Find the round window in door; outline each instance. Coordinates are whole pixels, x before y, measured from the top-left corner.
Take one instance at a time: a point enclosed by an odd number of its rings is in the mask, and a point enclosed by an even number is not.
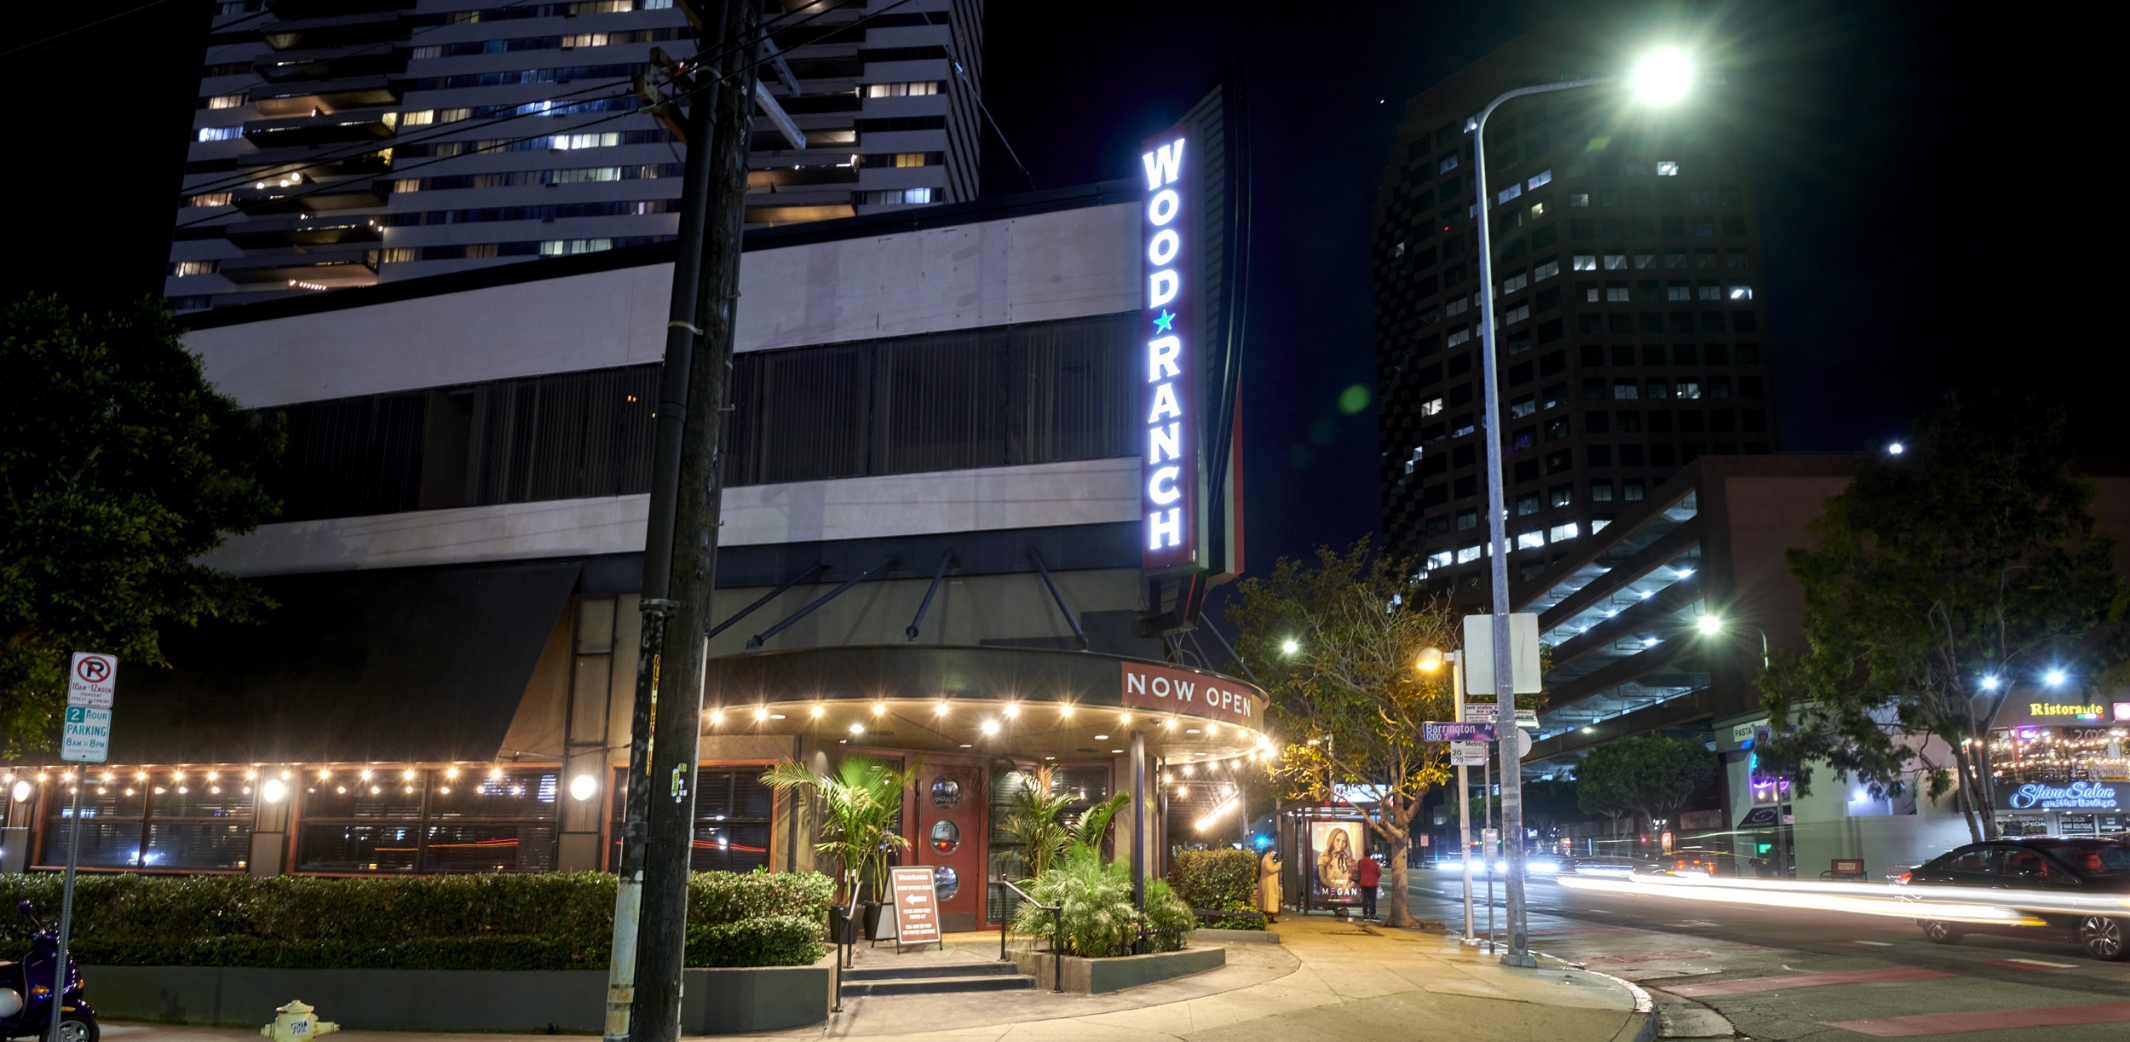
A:
[[[958,873],[950,867],[940,866],[935,869],[935,890],[938,901],[944,902],[955,897],[959,889]]]
[[[930,790],[930,797],[935,808],[942,810],[951,810],[958,806],[962,799],[963,793],[960,783],[953,778],[939,777],[933,783]]]
[[[940,820],[929,831],[929,840],[931,848],[936,854],[947,855],[955,853],[961,847],[961,839],[958,827],[952,821]]]

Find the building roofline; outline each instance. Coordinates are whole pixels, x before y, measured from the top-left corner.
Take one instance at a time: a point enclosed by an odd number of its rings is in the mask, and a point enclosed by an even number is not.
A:
[[[234,304],[178,319],[188,329],[204,329],[341,310],[506,285],[512,285],[672,262],[677,246],[669,241],[587,254],[520,262],[251,304]],[[1137,201],[1141,192],[1134,181],[1125,179],[846,218],[753,229],[744,232],[742,250],[748,252],[943,228]]]

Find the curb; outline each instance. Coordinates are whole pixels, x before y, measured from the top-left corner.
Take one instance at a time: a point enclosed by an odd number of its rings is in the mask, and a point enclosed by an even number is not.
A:
[[[1659,1018],[1656,1014],[1654,1000],[1650,993],[1633,982],[1601,972],[1586,969],[1582,971],[1612,982],[1628,990],[1635,1000],[1634,1012],[1645,1016],[1642,1026],[1631,1042],[1652,1042],[1657,1038],[1660,1026]]]

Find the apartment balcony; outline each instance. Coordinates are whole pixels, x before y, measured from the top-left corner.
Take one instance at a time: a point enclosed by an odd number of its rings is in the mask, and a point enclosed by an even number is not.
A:
[[[402,91],[382,73],[320,81],[302,81],[254,86],[248,93],[248,99],[265,117],[292,117],[315,113],[323,115],[354,109],[396,106],[401,102]]]
[[[354,112],[300,116],[248,121],[244,124],[244,136],[260,149],[323,146],[384,141],[395,134],[395,127],[386,122],[387,111],[379,110],[363,110]]]
[[[351,247],[308,250],[298,247],[295,252],[220,261],[218,273],[238,285],[278,285],[299,288],[341,288],[374,285],[376,281],[376,251]]]
[[[360,76],[395,75],[404,72],[407,60],[404,54],[363,50],[322,49],[284,52],[261,57],[254,64],[254,71],[271,83],[286,83],[302,81],[320,81]]]
[[[286,19],[260,27],[261,38],[277,52],[301,48],[312,49],[379,44],[398,40],[408,35],[408,28],[402,26],[401,15],[395,10],[343,14],[344,7],[335,6],[330,13],[314,18]]]
[[[747,191],[750,195],[769,194],[812,186],[833,185],[853,185],[859,183],[859,172],[855,167],[841,166],[802,166],[797,168],[755,170],[749,171]]]
[[[227,226],[226,238],[231,244],[247,250],[302,246],[321,246],[378,243],[382,238],[382,230],[368,214],[304,215],[258,220]]]
[[[357,178],[322,185],[310,179],[284,186],[277,180],[265,182],[265,187],[249,187],[232,190],[232,203],[240,212],[253,217],[278,215],[335,213],[343,211],[380,209],[386,204],[386,197],[369,178]]]

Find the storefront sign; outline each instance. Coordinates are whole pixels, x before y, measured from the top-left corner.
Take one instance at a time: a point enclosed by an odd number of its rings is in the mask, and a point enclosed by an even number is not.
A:
[[[1998,728],[2072,726],[2130,722],[2130,702],[2105,701],[2098,699],[2080,699],[2063,701],[2021,696],[2016,693],[2007,698],[1996,714],[1992,726]]]
[[[2129,786],[2097,782],[2075,781],[2062,785],[2032,783],[2016,786],[1999,786],[2000,807],[2017,811],[2068,809],[2114,811],[2130,805],[2130,800],[2122,799]]]
[[[1194,303],[1201,290],[1197,284],[1196,145],[1189,127],[1180,126],[1145,143],[1141,160],[1146,180],[1142,228],[1144,382],[1141,403],[1145,429],[1142,462],[1142,568],[1151,572],[1203,567],[1199,509],[1201,494],[1199,430],[1202,424],[1197,389],[1201,375]]]
[[[1230,680],[1206,674],[1145,663],[1126,661],[1121,664],[1122,703],[1128,707],[1194,716],[1261,729],[1261,693]]]
[[[893,896],[898,945],[914,945],[938,942],[942,940],[935,885],[935,872],[929,866],[891,868],[891,892]]]
[[[1362,822],[1349,820],[1310,820],[1309,825],[1309,880],[1311,904],[1316,907],[1359,903],[1360,891],[1355,879],[1358,860],[1364,856]]]

